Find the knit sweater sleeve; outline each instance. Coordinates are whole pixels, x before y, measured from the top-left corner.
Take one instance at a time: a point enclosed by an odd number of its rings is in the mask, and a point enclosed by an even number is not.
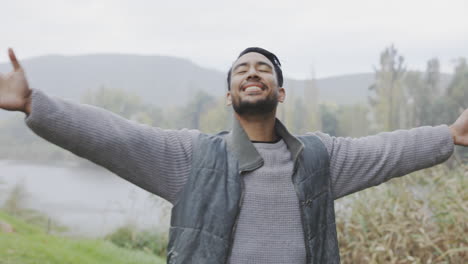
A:
[[[386,132],[371,136],[356,138],[333,137],[319,132],[315,133],[325,145],[330,157],[330,172],[333,192],[336,199],[369,187],[377,185],[394,177],[402,176],[414,171],[433,166],[447,160],[453,152],[454,144],[450,131],[446,125],[434,127],[421,127],[409,130],[399,130],[392,132]]]
[[[123,118],[103,109],[88,105],[74,103],[61,99],[50,97],[38,90],[34,90],[32,96],[32,110],[30,115],[26,117],[26,124],[39,136],[77,155],[104,167],[125,179],[171,202],[175,200],[177,193],[181,190],[187,179],[190,172],[193,141],[200,132],[193,130],[166,130],[136,123]]]

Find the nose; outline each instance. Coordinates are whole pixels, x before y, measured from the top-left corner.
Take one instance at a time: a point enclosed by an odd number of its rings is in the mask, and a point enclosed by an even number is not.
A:
[[[248,74],[247,79],[258,79],[260,78],[257,70],[255,67],[250,67],[248,71]]]

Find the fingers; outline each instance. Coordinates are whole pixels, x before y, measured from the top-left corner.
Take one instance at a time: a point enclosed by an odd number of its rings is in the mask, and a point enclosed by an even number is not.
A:
[[[19,71],[21,68],[20,64],[19,63],[13,50],[14,49],[9,48],[8,51],[10,60],[12,64],[15,71]]]

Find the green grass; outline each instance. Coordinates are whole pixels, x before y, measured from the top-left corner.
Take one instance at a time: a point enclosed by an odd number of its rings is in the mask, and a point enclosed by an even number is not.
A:
[[[152,264],[165,263],[165,260],[149,253],[120,248],[108,241],[97,239],[76,239],[57,236],[47,234],[39,228],[12,217],[4,212],[0,211],[0,220],[8,223],[14,227],[16,233],[0,233],[0,264],[87,264],[99,264],[103,263],[122,264],[141,264],[150,263]]]

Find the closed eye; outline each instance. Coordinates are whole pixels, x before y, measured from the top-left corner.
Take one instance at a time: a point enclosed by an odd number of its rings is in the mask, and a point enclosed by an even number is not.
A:
[[[259,63],[257,67],[258,71],[260,72],[267,73],[272,72],[272,70],[271,66],[265,63]]]

